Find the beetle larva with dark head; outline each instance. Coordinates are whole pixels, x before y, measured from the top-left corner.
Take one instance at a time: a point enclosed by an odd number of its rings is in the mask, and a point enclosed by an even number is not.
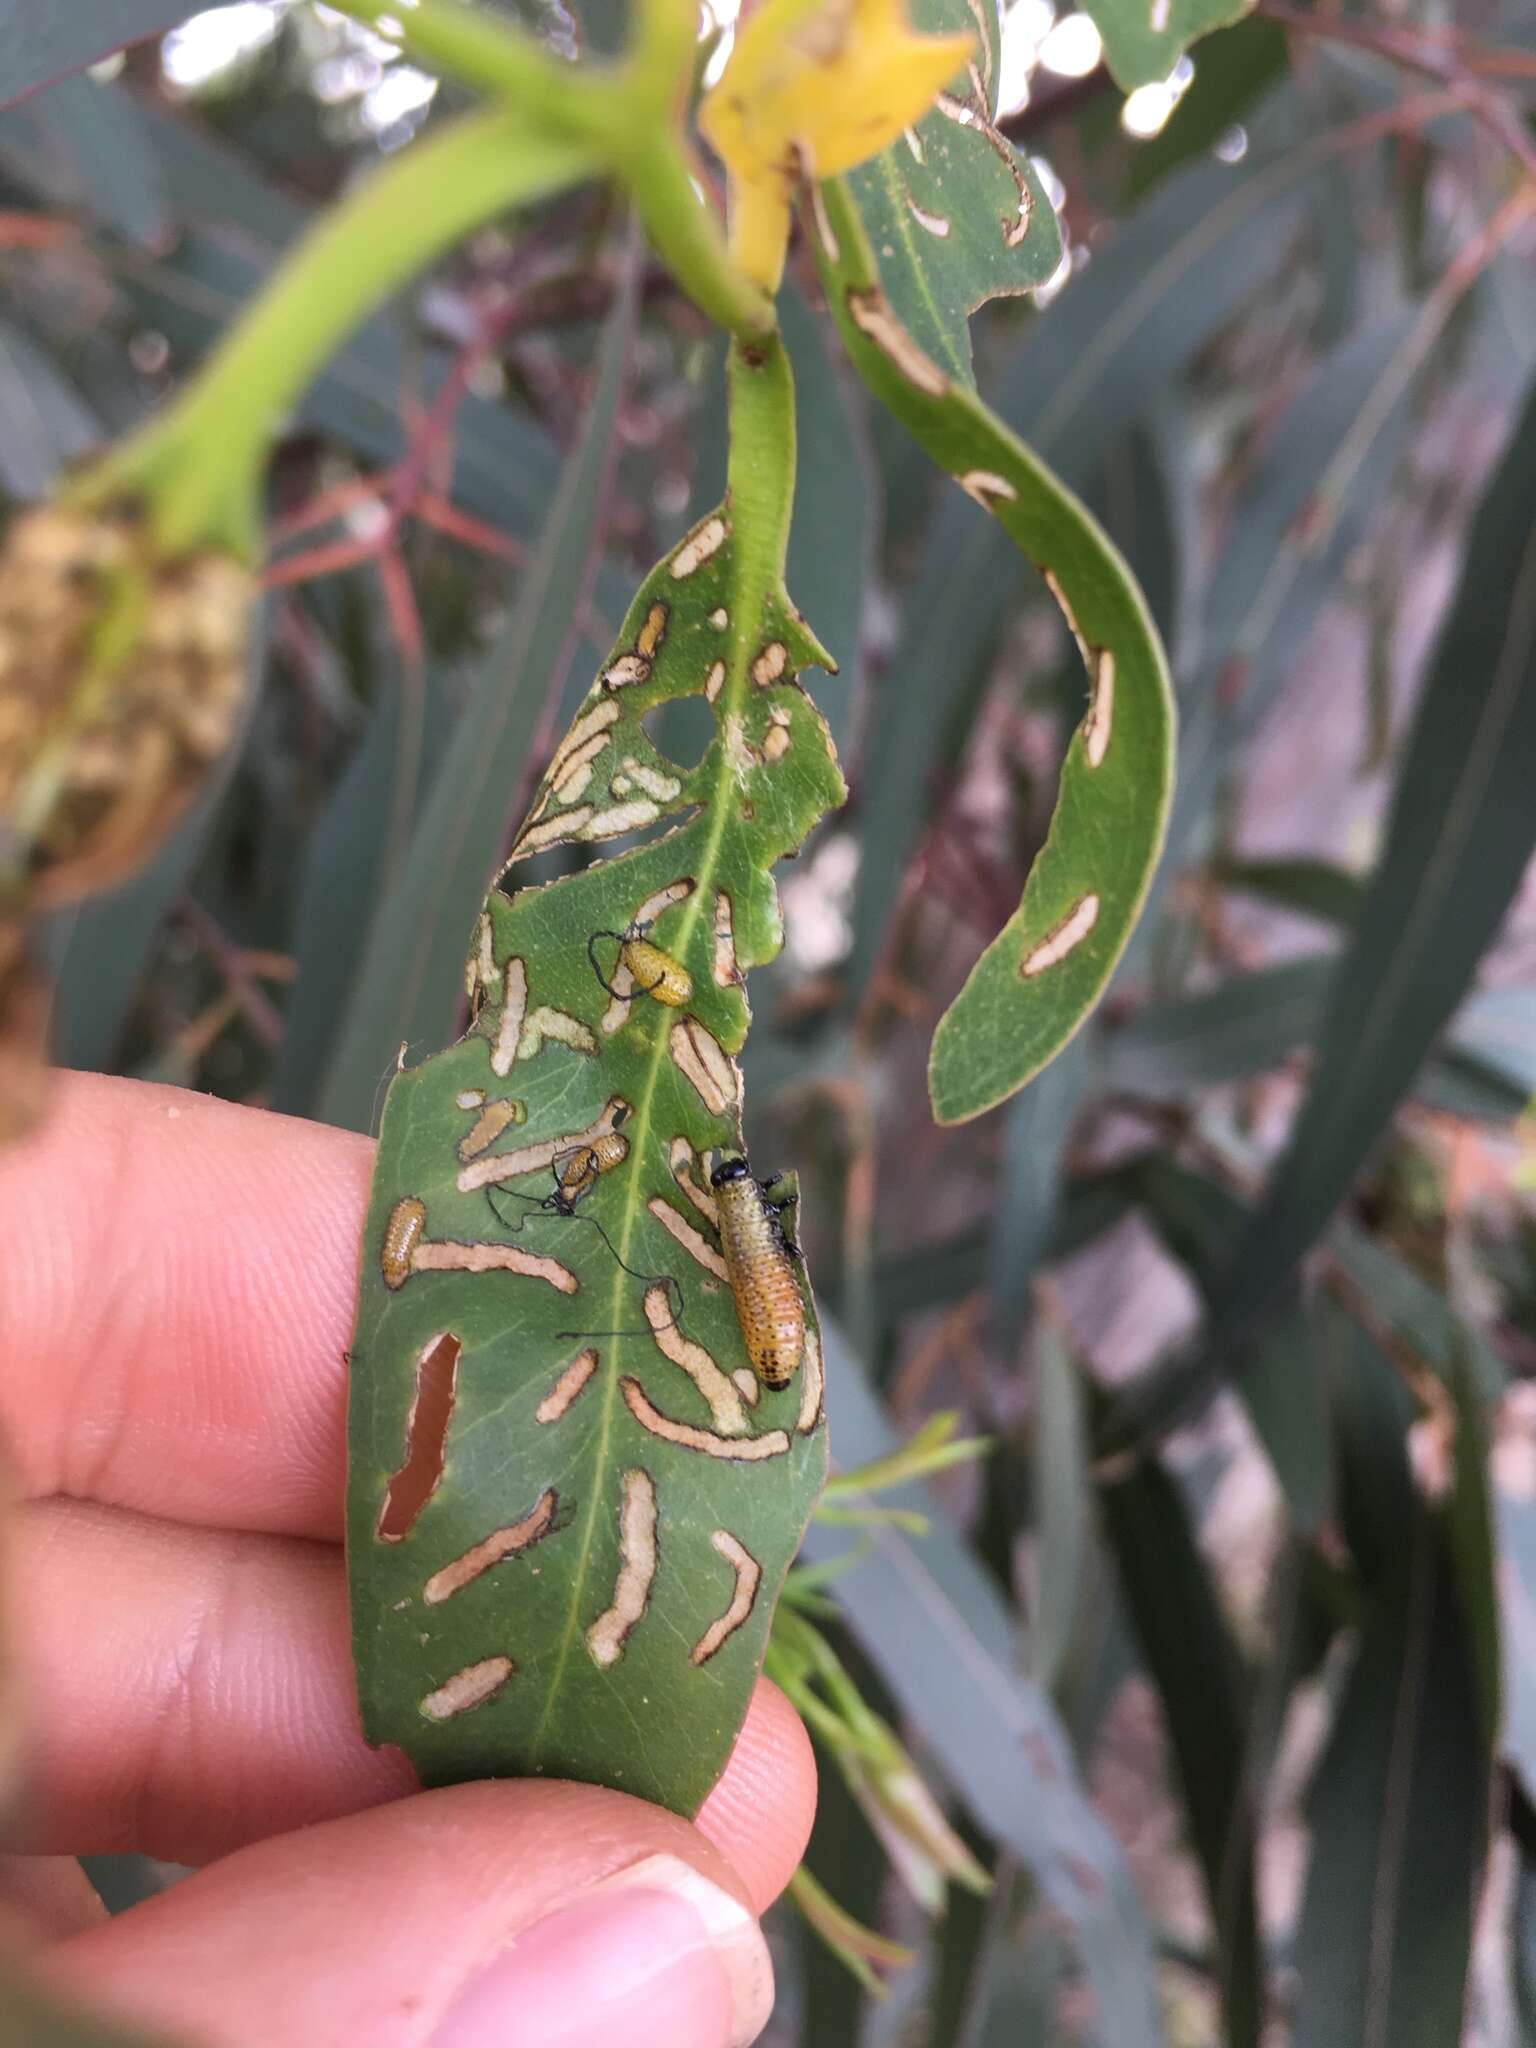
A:
[[[724,1159],[710,1176],[717,1204],[721,1243],[739,1322],[753,1368],[765,1385],[774,1390],[787,1386],[801,1363],[805,1345],[805,1310],[790,1251],[785,1239],[778,1211],[754,1176],[746,1159],[738,1155]]]

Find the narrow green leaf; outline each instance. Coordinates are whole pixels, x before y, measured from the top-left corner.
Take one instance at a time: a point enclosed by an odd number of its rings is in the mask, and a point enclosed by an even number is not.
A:
[[[64,467],[100,439],[102,427],[53,362],[23,329],[6,320],[0,323],[0,487],[9,499],[26,502],[50,493]]]
[[[1084,9],[1096,23],[1103,40],[1105,59],[1114,78],[1127,91],[1166,79],[1180,56],[1196,39],[1236,21],[1250,10],[1254,0],[1083,0]]]
[[[1104,1033],[1104,1078],[1111,1088],[1146,1094],[1183,1094],[1192,1088],[1249,1078],[1277,1066],[1313,1036],[1337,962],[1325,956],[1298,960],[1234,976],[1205,993],[1147,1007],[1133,1019]]]
[[[780,1289],[769,1301],[777,1330],[790,1289],[804,1325],[803,1356],[749,1359],[747,1337],[770,1318],[727,1284],[708,1172],[712,1153],[740,1148],[739,1050],[747,1027],[743,974],[775,954],[783,934],[772,870],[843,791],[823,722],[796,679],[824,655],[781,583],[793,476],[793,396],[783,348],[766,341],[733,354],[730,494],[650,574],[540,786],[502,875],[556,850],[622,849],[551,881],[491,889],[470,959],[471,1030],[390,1085],[370,1202],[352,1360],[348,1547],[360,1698],[370,1739],[403,1746],[426,1781],[544,1772],[612,1785],[691,1815],[716,1779],[748,1705],[776,1598],[825,1474],[822,1377],[812,1302],[787,1259],[759,1243],[747,1269]],[[485,885],[467,835],[446,841],[435,797],[419,831],[430,865],[389,936],[396,969],[439,944],[429,893],[443,871]],[[689,695],[714,707],[714,739],[692,769],[667,758],[649,739],[646,715]],[[627,315],[605,344],[604,403],[612,408]],[[439,779],[468,808],[460,781],[462,723]],[[588,494],[596,460],[583,451],[573,465]],[[430,1000],[414,974],[410,1004]]]
[[[128,43],[144,39],[180,22],[197,9],[178,0],[69,0],[69,5],[39,7],[34,0],[0,0],[0,108],[56,78],[96,63]]]
[[[1393,1368],[1367,1341],[1344,1328],[1332,1349],[1333,1401],[1340,1422],[1346,1534],[1371,1602],[1307,1809],[1312,1831],[1309,1871],[1293,1957],[1297,1987],[1293,2037],[1296,2047],[1439,2048],[1460,2038],[1464,1989],[1485,1848],[1491,1757],[1479,1696],[1478,1659],[1454,1554],[1442,1516],[1416,1496],[1403,1449],[1411,1410]]]
[[[35,108],[65,149],[88,213],[102,226],[130,242],[149,248],[168,242],[173,231],[164,177],[135,101],[115,84],[84,76],[64,79],[49,90]]]
[[[1256,2048],[1264,2021],[1265,1998],[1255,1904],[1255,1819],[1246,1763],[1248,1705],[1246,1678],[1176,1486],[1158,1464],[1145,1459],[1122,1478],[1100,1486],[1100,1502],[1130,1619],[1162,1705],[1175,1757],[1193,1844],[1201,1865],[1218,1955],[1217,1975],[1231,2048]]]
[[[881,1502],[926,1513],[931,1529],[921,1540],[884,1526],[855,1538],[812,1524],[805,1551],[814,1560],[856,1555],[829,1587],[869,1659],[986,1835],[1012,1850],[1071,1935],[1094,1995],[1097,2038],[1104,2048],[1143,2048],[1162,2041],[1146,1924],[1116,1843],[1079,1784],[1065,1734],[1044,1692],[1022,1675],[1014,1620],[990,1576],[956,1535],[923,1487],[911,1486]],[[824,1330],[830,1400],[837,1413],[839,1456],[856,1465],[894,1450],[895,1435],[835,1326]]]
[[[391,915],[391,896],[423,797],[454,725],[446,694],[432,675],[409,677],[394,650],[379,647],[374,676],[375,699],[369,721],[305,850],[293,944],[297,970],[270,1088],[271,1104],[284,1113],[310,1115],[331,1068],[338,1034],[347,1026],[351,993],[377,917]]]
[[[928,35],[979,30],[983,44],[976,63],[954,80],[931,112],[899,141],[850,174],[847,188],[872,244],[881,251],[882,280],[899,318],[921,348],[959,382],[973,384],[968,316],[993,296],[1022,293],[1049,280],[1061,260],[1061,235],[1053,208],[1032,165],[994,125],[1001,32],[995,0],[914,0],[911,12],[915,27]]]
[[[1221,861],[1214,869],[1215,879],[1227,888],[1331,925],[1348,926],[1358,914],[1363,892],[1360,877],[1332,863],[1300,856],[1293,858],[1273,858]]]
[[[634,316],[632,284],[610,315],[583,438],[569,461],[535,557],[524,576],[502,646],[488,659],[473,698],[458,722],[411,841],[402,871],[379,906],[317,1106],[322,1121],[368,1130],[377,1112],[377,1097],[403,1043],[431,1051],[448,1039],[462,998],[464,953],[488,884],[506,844],[509,804],[545,703],[567,674],[576,654],[575,618],[590,581]],[[402,958],[401,933],[413,935]]]
[[[1031,1460],[1036,1557],[1031,1639],[1033,1676],[1053,1695],[1057,1695],[1077,1639],[1089,1547],[1091,1485],[1088,1432],[1083,1392],[1071,1352],[1053,1326],[1042,1320],[1036,1344],[1036,1388]]]
[[[860,223],[840,184],[822,186],[818,254],[834,314],[856,369],[942,466],[991,512],[1021,552],[1041,569],[1079,641],[1091,681],[1088,712],[1063,766],[1050,835],[1030,873],[1019,910],[988,948],[936,1030],[930,1061],[930,1093],[940,1122],[972,1118],[1017,1090],[1069,1041],[1097,1001],[1134,925],[1160,849],[1170,795],[1173,728],[1172,696],[1160,644],[1139,592],[1116,552],[1083,507],[974,396],[931,361],[896,322]]]
[[[1029,1315],[1035,1273],[1050,1244],[1063,1184],[1062,1165],[1071,1131],[1087,1087],[1097,1076],[1080,1041],[1076,1042],[1010,1106],[1005,1116],[1001,1169],[989,1237],[988,1274],[994,1335],[1005,1357],[1012,1355]]]
[[[1394,797],[1387,838],[1338,977],[1319,1043],[1316,1073],[1288,1147],[1222,1292],[1227,1310],[1247,1317],[1272,1300],[1330,1216],[1467,989],[1520,881],[1536,840],[1536,807],[1530,800],[1530,762],[1536,758],[1536,397],[1534,390],[1472,524],[1459,588],[1441,634]]]

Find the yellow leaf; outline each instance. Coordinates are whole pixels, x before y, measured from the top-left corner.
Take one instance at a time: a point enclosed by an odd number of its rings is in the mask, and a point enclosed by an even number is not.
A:
[[[902,0],[768,0],[740,29],[731,60],[700,111],[700,127],[728,169],[731,183],[731,246],[737,262],[754,281],[774,291],[782,275],[794,181],[801,173],[821,179],[839,175],[878,153],[923,115],[937,93],[974,52],[969,34],[927,37],[913,31]]]

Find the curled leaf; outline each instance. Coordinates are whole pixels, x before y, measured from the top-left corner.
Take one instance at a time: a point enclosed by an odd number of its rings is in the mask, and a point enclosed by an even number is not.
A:
[[[803,169],[819,177],[837,176],[881,151],[920,117],[973,51],[969,33],[922,37],[911,28],[903,0],[768,0],[743,26],[722,77],[701,108],[700,127],[731,173],[732,253],[749,276],[772,291],[782,276],[794,184]]]

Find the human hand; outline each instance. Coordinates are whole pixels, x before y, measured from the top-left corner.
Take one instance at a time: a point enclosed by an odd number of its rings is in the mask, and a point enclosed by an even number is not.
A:
[[[498,1781],[421,1793],[403,1757],[365,1746],[352,1690],[343,1561],[344,1370],[372,1148],[365,1140],[170,1089],[82,1076],[60,1078],[43,1131],[0,1155],[0,1437],[16,1464],[23,1503],[10,1526],[7,1639],[23,1721],[25,1800],[0,1860],[0,1907],[45,1981],[107,2013],[165,2026],[214,2048],[585,2048],[621,2034],[624,2048],[719,2048],[756,2039],[772,2001],[770,1961],[755,1921],[797,1865],[814,1807],[814,1769],[804,1729],[780,1694],[761,1683],[728,1768],[694,1824],[616,1791],[549,1781]],[[164,1894],[107,1921],[71,1856],[126,1849],[205,1867]]]

